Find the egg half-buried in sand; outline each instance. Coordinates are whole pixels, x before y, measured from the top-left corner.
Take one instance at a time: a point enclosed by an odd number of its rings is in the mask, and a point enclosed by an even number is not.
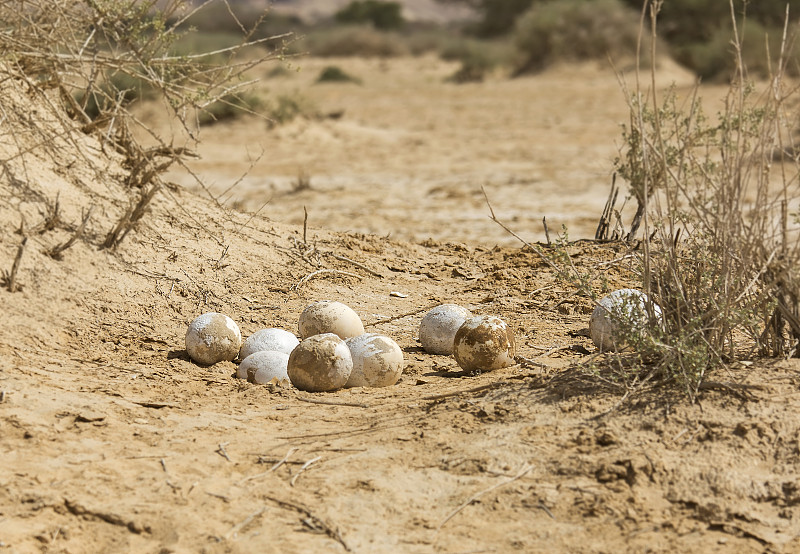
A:
[[[624,335],[639,334],[644,332],[649,320],[647,308],[648,296],[644,293],[635,289],[619,289],[603,297],[593,311],[589,323],[590,337],[597,348],[603,351],[611,351],[620,349],[626,346],[626,340]],[[658,322],[662,319],[661,307],[653,302],[653,315]]]
[[[331,333],[335,334],[344,340],[364,333],[363,323],[355,311],[343,303],[335,301],[324,300],[315,302],[306,307],[299,317],[299,332],[302,339],[318,334]]]
[[[452,355],[455,335],[462,324],[474,315],[467,308],[454,304],[442,304],[428,311],[421,321],[419,328],[419,339],[424,350],[431,354]]]
[[[346,384],[353,368],[353,363],[351,353],[344,340],[332,333],[325,333],[311,336],[301,341],[289,356],[287,370],[290,381],[296,388],[310,392],[318,392],[331,391],[341,388]]]
[[[223,361],[232,361],[237,357],[242,343],[241,333],[237,324],[230,317],[219,313],[211,312],[200,315],[189,324],[185,338],[186,350],[192,360],[202,365],[211,365]]]
[[[501,318],[494,316],[476,316],[465,321],[456,334],[454,340],[454,356],[459,366],[468,371],[488,371],[514,365],[515,343],[513,332]]]
[[[265,328],[257,331],[251,335],[244,341],[239,354],[239,358],[243,360],[255,352],[264,351],[277,351],[282,352],[288,355],[300,343],[295,335],[283,329],[275,328]]]
[[[387,336],[371,333],[367,333],[350,338],[345,341],[351,353],[353,364],[353,368],[345,387],[382,387],[394,385],[401,376],[404,365],[404,360],[402,351],[395,341]]]
[[[281,381],[288,380],[288,363],[289,355],[283,352],[271,350],[269,351],[261,351],[255,352],[247,357],[241,362],[237,371],[237,377],[245,379],[252,383],[261,384],[265,384],[270,382],[274,379]]]

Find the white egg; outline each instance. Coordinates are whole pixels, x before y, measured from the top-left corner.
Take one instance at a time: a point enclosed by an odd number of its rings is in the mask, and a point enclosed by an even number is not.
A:
[[[279,381],[288,380],[288,363],[289,355],[279,351],[270,350],[268,351],[257,351],[243,359],[237,371],[237,377],[246,379],[250,382],[258,384],[265,384],[271,382],[274,378]]]
[[[189,324],[185,338],[186,350],[192,360],[200,364],[211,365],[223,361],[231,361],[235,359],[239,352],[242,342],[241,333],[236,323],[229,317],[219,313],[211,312],[200,315]]]
[[[489,371],[509,366],[515,364],[515,339],[512,331],[501,318],[494,316],[476,316],[465,321],[456,334],[454,340],[454,356],[459,366],[468,371]]]
[[[289,356],[287,370],[290,381],[296,388],[310,392],[320,392],[336,390],[344,386],[347,382],[353,368],[353,363],[350,351],[345,342],[338,335],[331,333],[325,333],[311,336],[301,341]]]
[[[345,387],[382,387],[394,385],[401,376],[404,365],[403,353],[398,344],[392,339],[383,335],[371,333],[367,333],[359,336],[350,338],[345,341],[351,353],[353,364],[353,368]]]
[[[419,328],[419,338],[423,348],[430,354],[453,355],[453,349],[455,334],[463,323],[474,315],[467,308],[454,304],[442,304],[428,311],[421,321]]]
[[[590,335],[593,342],[598,349],[605,351],[612,351],[626,347],[625,333],[642,333],[649,320],[647,309],[648,298],[646,294],[636,289],[619,289],[602,298],[592,312],[589,324]],[[661,320],[663,314],[659,305],[653,303],[653,315],[657,320]]]
[[[346,305],[336,301],[323,300],[315,302],[305,308],[299,319],[299,335],[304,339],[317,334],[332,333],[344,340],[345,339],[363,334],[364,330],[363,324],[356,312]]]
[[[251,335],[244,341],[239,354],[239,358],[243,360],[252,354],[259,351],[277,351],[286,353],[288,355],[299,343],[298,338],[293,334],[285,330],[277,328],[265,328],[257,331]]]

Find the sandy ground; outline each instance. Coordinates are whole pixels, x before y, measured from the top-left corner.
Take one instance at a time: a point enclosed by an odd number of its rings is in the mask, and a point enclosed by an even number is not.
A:
[[[377,234],[405,241],[438,240],[509,245],[520,243],[490,219],[483,186],[498,217],[528,241],[545,240],[543,217],[554,237],[566,226],[570,238],[592,238],[610,189],[613,161],[620,149],[621,126],[629,118],[625,94],[612,69],[605,63],[558,67],[543,75],[512,80],[499,75],[480,83],[457,85],[445,81],[459,66],[430,57],[398,60],[300,59],[281,77],[265,77],[262,88],[271,94],[297,97],[321,115],[337,114],[337,119],[299,119],[269,131],[266,123],[247,119],[201,130],[200,162],[190,164],[214,195],[251,211],[260,209],[273,220],[301,225],[306,207],[310,224],[336,230]],[[322,68],[335,65],[361,80],[361,84],[315,83]],[[693,77],[665,61],[660,77],[665,84],[692,85]],[[179,171],[171,177],[185,186],[197,188],[191,176]],[[310,180],[310,189],[298,190],[299,174]]]
[[[20,221],[28,238],[17,276],[21,291],[0,293],[0,552],[730,552],[800,552],[800,489],[798,485],[800,364],[795,360],[739,365],[712,375],[694,405],[677,389],[644,389],[631,397],[605,373],[580,370],[597,357],[586,330],[593,303],[490,221],[479,186],[485,185],[498,213],[530,241],[540,239],[543,215],[553,228],[567,223],[572,237],[590,236],[605,198],[618,128],[627,113],[615,79],[597,67],[562,68],[528,79],[458,86],[441,83],[451,68],[434,61],[359,61],[347,66],[363,85],[308,85],[325,61],[307,60],[300,73],[268,82],[271,90],[296,90],[314,100],[322,113],[345,110],[338,120],[305,121],[269,130],[262,120],[243,120],[207,128],[195,169],[218,195],[247,169],[247,160],[261,157],[241,184],[219,200],[252,209],[273,198],[258,216],[224,209],[204,195],[173,187],[156,197],[144,221],[114,251],[97,248],[128,202],[118,158],[91,137],[69,133],[50,148],[40,147],[38,130],[55,124],[47,106],[13,81],[3,81],[1,93],[19,103],[0,135],[0,158],[6,160],[0,179],[0,268],[9,271],[21,242]],[[357,310],[368,330],[386,333],[402,346],[407,366],[398,385],[381,389],[358,388],[314,394],[238,381],[231,361],[204,368],[188,360],[183,341],[187,323],[202,312],[221,311],[236,319],[245,336],[272,325],[294,331],[304,306],[321,298],[341,300]],[[516,334],[519,365],[469,376],[450,357],[429,355],[418,346],[417,327],[427,308],[450,301],[506,319]],[[622,245],[577,241],[568,250],[579,267],[604,277],[613,289],[632,283],[631,259]],[[56,261],[45,252],[68,239],[88,205],[95,206],[86,235]],[[39,225],[58,194],[61,218],[53,228]],[[299,169],[311,175],[311,190],[291,192]],[[303,237],[303,205],[310,221]]]

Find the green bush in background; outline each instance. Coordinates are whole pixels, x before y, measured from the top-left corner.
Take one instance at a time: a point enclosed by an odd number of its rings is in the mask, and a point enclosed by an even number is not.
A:
[[[640,23],[638,14],[623,4],[621,0],[561,0],[547,3],[537,3],[518,20],[514,35],[514,40],[521,57],[515,69],[516,75],[539,70],[555,62],[627,57],[632,58],[636,55]],[[643,54],[647,53],[644,47]]]
[[[353,1],[334,15],[337,22],[349,24],[370,24],[377,29],[386,30],[394,30],[402,28],[405,23],[402,13],[402,8],[400,4],[396,2],[388,2],[373,0],[365,0],[363,1]]]

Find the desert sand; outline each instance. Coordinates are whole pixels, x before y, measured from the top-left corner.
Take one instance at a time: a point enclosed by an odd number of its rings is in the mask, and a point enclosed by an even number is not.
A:
[[[636,285],[628,245],[590,241],[608,190],[627,108],[616,75],[604,64],[559,67],[516,81],[497,75],[480,84],[455,85],[442,80],[456,68],[432,58],[388,60],[297,60],[300,71],[268,78],[261,85],[271,92],[304,95],[322,115],[271,128],[256,116],[202,128],[199,155],[188,167],[208,185],[203,191],[184,170],[175,169],[140,223],[114,250],[98,248],[131,197],[118,156],[93,137],[70,131],[48,148],[39,144],[37,130],[54,124],[47,102],[11,79],[0,86],[20,108],[6,118],[0,142],[0,268],[9,272],[26,234],[16,280],[22,290],[0,292],[0,552],[447,552],[800,552],[798,457],[800,362],[767,360],[732,366],[709,376],[695,404],[677,387],[641,388],[634,394],[589,364],[599,359],[586,331],[593,301],[564,280],[539,256],[490,220],[483,186],[499,218],[528,242],[544,241],[543,216],[554,235],[565,224],[573,241],[567,248],[578,267],[604,277],[612,288]],[[202,312],[221,311],[237,321],[245,336],[273,325],[295,332],[301,309],[318,298],[341,300],[359,313],[368,331],[389,334],[403,349],[407,367],[397,385],[379,389],[357,388],[315,394],[238,380],[232,361],[204,368],[189,360],[183,342],[187,324]],[[449,301],[505,319],[516,334],[518,365],[471,376],[450,357],[426,354],[419,346],[416,327],[427,309]],[[320,68],[336,64],[362,80],[362,84],[312,84]],[[85,235],[56,260],[45,253],[70,238],[88,206],[94,207]],[[688,87],[692,78],[668,67],[665,81]],[[60,219],[54,226],[41,225],[51,208],[58,198]],[[310,188],[296,187],[299,172],[310,178]]]

